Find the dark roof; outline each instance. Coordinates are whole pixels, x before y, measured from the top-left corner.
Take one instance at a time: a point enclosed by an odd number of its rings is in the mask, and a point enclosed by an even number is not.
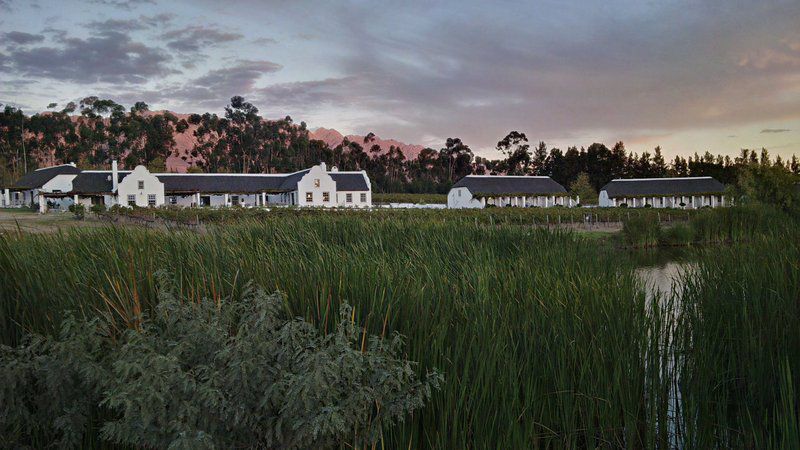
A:
[[[267,174],[154,174],[164,185],[166,194],[189,193],[237,193],[284,192],[296,190],[297,184],[310,169],[286,175],[282,174],[267,175]],[[111,179],[112,171],[81,171],[70,164],[40,169],[28,174],[20,179],[11,189],[32,189],[39,188],[58,174],[74,174],[72,193],[98,195],[112,193],[113,185]],[[344,191],[366,191],[370,188],[361,172],[328,172],[337,184],[337,189]],[[132,171],[118,171],[118,181],[122,181]]]
[[[11,186],[9,186],[10,189],[21,190],[39,189],[45,184],[58,175],[69,174],[77,174],[81,172],[79,169],[71,165],[61,165],[38,169],[25,175],[18,180]]]
[[[453,188],[466,187],[474,196],[489,195],[541,195],[566,194],[565,188],[553,180],[549,177],[533,176],[490,176],[470,175],[463,178],[454,184]]]
[[[349,173],[351,172],[329,172],[329,174],[336,183],[337,191],[368,191],[369,187],[363,174],[359,172]]]
[[[209,174],[183,175],[171,174],[157,174],[157,178],[164,184],[165,193],[206,193],[210,194],[217,193],[239,193],[282,192],[281,184],[286,177],[278,175],[243,175]]]
[[[297,188],[297,184],[311,169],[307,169],[300,171],[288,175],[282,180],[281,188],[287,191],[292,191]]]
[[[237,175],[215,174],[190,175],[160,174],[156,175],[165,186],[165,193],[192,193],[196,192],[205,193],[236,193],[289,192],[297,189],[297,184],[310,170],[305,170],[286,175]],[[329,172],[329,174],[337,184],[337,190],[346,191],[365,191],[369,190],[366,180],[360,172],[351,173]]]
[[[84,171],[77,175],[72,182],[72,193],[79,194],[111,194],[113,189],[113,184],[111,179],[112,175],[112,171]],[[130,173],[130,171],[118,171],[118,182]]]
[[[617,179],[610,182],[600,189],[607,192],[609,198],[629,196],[633,197],[640,196],[696,195],[707,194],[720,194],[724,192],[724,185],[712,177],[688,177],[684,178],[660,178],[638,179]]]

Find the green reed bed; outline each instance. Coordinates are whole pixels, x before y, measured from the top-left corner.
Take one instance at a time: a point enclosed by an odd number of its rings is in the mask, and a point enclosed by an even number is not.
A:
[[[474,213],[434,215],[419,211],[299,213],[287,212],[225,219],[201,232],[165,232],[127,227],[74,230],[46,235],[9,235],[0,237],[0,338],[4,344],[17,344],[25,331],[53,332],[67,309],[86,315],[111,314],[123,322],[154,308],[158,284],[154,273],[163,268],[173,274],[180,299],[239,297],[248,281],[286,294],[286,309],[326,331],[331,330],[344,300],[355,307],[357,322],[371,335],[399,332],[406,338],[407,359],[418,361],[420,375],[436,367],[446,380],[426,407],[384,437],[383,448],[668,448],[684,443],[688,448],[790,446],[797,437],[798,375],[800,371],[800,266],[796,222],[780,212],[753,220],[763,225],[750,230],[751,237],[703,256],[696,272],[687,272],[683,284],[684,299],[647,297],[628,259],[601,242],[586,240],[568,231],[516,226],[522,219],[496,220],[499,216]],[[714,223],[729,236],[750,225],[736,211],[716,210],[701,220],[705,231]]]
[[[153,307],[156,297],[155,271],[163,268],[174,274],[181,298],[237,296],[249,279],[268,289],[285,291],[289,310],[314,322],[322,329],[330,329],[343,300],[356,307],[358,321],[372,334],[397,331],[405,335],[409,360],[419,361],[419,370],[440,369],[447,380],[427,407],[386,438],[386,448],[486,448],[643,446],[658,439],[655,416],[662,414],[658,395],[645,395],[644,388],[661,383],[648,365],[652,318],[645,313],[645,296],[630,271],[621,261],[569,233],[516,227],[436,223],[416,219],[365,221],[355,215],[286,217],[214,228],[203,234],[184,232],[169,233],[125,228],[110,228],[35,236],[13,236],[0,240],[0,264],[5,280],[0,290],[2,339],[5,344],[16,344],[24,330],[50,332],[68,308],[86,315],[108,312],[124,320]]]
[[[675,348],[681,375],[680,382],[686,443],[689,448],[800,448],[800,431],[798,427],[800,372],[800,236],[796,227],[776,237],[756,236],[746,244],[709,251],[701,258],[697,270],[685,276],[683,301],[680,305],[680,320]]]
[[[659,221],[657,216],[649,215],[638,215],[623,219],[623,228],[620,236],[622,245],[632,247],[681,246],[702,245],[750,241],[757,237],[781,237],[790,233],[796,222],[790,213],[765,205],[754,206],[698,210],[691,215],[688,221],[673,223]]]

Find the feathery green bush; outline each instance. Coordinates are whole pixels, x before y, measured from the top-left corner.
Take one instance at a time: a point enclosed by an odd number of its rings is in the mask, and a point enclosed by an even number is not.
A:
[[[283,449],[334,448],[343,443],[362,445],[377,442],[385,428],[403,420],[406,415],[421,408],[443,379],[436,371],[419,380],[412,363],[401,358],[402,340],[397,334],[386,338],[367,337],[356,324],[350,306],[343,305],[335,331],[325,335],[302,319],[289,317],[281,294],[269,295],[248,285],[238,301],[204,299],[198,302],[177,299],[167,277],[162,274],[159,301],[153,313],[130,317],[110,316],[82,321],[69,316],[62,325],[59,339],[49,340],[35,335],[19,348],[0,347],[0,446],[53,444],[77,448],[92,425],[93,405],[102,405],[101,438],[109,443],[146,448],[279,448]]]

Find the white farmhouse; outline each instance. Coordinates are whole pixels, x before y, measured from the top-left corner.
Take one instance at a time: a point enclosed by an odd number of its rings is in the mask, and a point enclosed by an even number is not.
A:
[[[166,205],[187,207],[204,206],[212,207],[286,205],[324,207],[372,207],[371,183],[365,171],[349,172],[339,171],[335,168],[329,171],[324,163],[290,174],[197,174],[151,173],[142,165],[131,171],[119,170],[113,161],[111,170],[80,170],[71,165],[41,169],[21,179],[3,193],[3,205],[20,206],[38,204],[42,213],[53,207],[65,209],[72,204],[81,204],[88,208],[95,205],[114,206],[158,207]]]
[[[724,194],[725,186],[712,177],[682,177],[678,178],[615,179],[602,187],[599,193],[599,207],[615,207],[623,205],[631,207],[678,208],[688,208],[715,207],[726,206],[726,200]]]
[[[484,208],[488,206],[505,207],[543,207],[562,206],[571,207],[579,204],[580,198],[570,199],[565,188],[547,176],[503,176],[481,175],[468,175],[455,183],[449,192],[447,202],[448,208],[456,209],[463,208]]]
[[[65,164],[56,166],[41,168],[26,174],[10,186],[3,189],[0,201],[2,207],[34,207],[40,205],[40,193],[59,193],[69,191],[71,180],[82,171],[73,164]],[[66,209],[72,202],[68,199],[59,201],[51,200],[51,207]]]

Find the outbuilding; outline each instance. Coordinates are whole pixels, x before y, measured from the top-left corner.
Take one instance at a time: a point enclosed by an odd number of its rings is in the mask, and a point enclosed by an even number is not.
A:
[[[543,207],[562,206],[569,207],[576,206],[580,201],[579,197],[570,198],[565,188],[547,176],[517,176],[495,175],[468,175],[454,184],[448,194],[448,208],[456,209],[465,208],[484,208],[488,206],[503,207]]]
[[[679,208],[690,208],[715,207],[726,206],[725,189],[724,185],[712,177],[682,177],[676,178],[616,179],[603,186],[599,193],[599,207],[616,207],[624,205],[630,207]]]

